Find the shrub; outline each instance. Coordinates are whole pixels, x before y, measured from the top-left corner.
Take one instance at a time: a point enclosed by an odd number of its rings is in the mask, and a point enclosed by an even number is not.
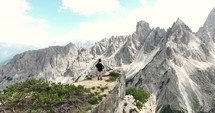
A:
[[[116,72],[112,72],[108,75],[111,77],[107,80],[105,81],[109,82],[113,82],[117,80],[119,78],[120,74]]]
[[[94,87],[93,85],[92,90],[95,90],[95,86]]]
[[[103,95],[98,95],[98,100],[102,101],[101,100],[103,99]]]
[[[135,109],[131,109],[130,108],[129,113],[137,113],[138,111],[134,108]]]
[[[99,102],[97,97],[93,97],[88,101],[91,105],[95,105],[99,103],[97,102]]]
[[[104,91],[105,90],[109,88],[106,86],[102,87],[100,87],[100,89],[103,93]]]
[[[103,97],[106,97],[108,95],[104,94],[103,93]]]
[[[132,95],[136,101],[137,100],[138,100],[142,103],[148,102],[147,101],[150,96],[149,92],[145,91],[146,90],[130,87],[132,88],[128,88],[126,91],[126,95]]]
[[[54,111],[64,105],[69,105],[74,107],[78,107],[83,108],[81,107],[92,106],[89,104],[97,104],[101,98],[97,93],[97,95],[90,92],[90,90],[85,88],[82,86],[77,86],[66,84],[66,85],[59,83],[50,83],[50,84],[43,79],[35,80],[37,79],[27,79],[26,81],[13,84],[13,85],[9,86],[0,93],[0,101],[1,101],[5,102],[4,106],[0,104],[0,108],[5,109],[7,108],[8,111],[10,111],[14,108],[16,112],[29,112],[27,111],[36,112],[60,112],[58,111]]]

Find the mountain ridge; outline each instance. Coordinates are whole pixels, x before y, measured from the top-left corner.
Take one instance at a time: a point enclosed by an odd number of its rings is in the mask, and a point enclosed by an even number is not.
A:
[[[25,52],[16,56],[7,64],[1,67],[0,68],[0,89],[2,89],[8,85],[15,83],[17,81],[22,81],[30,77],[39,78],[46,78],[44,80],[58,82],[69,83],[82,80],[89,75],[95,75],[96,71],[94,66],[97,61],[101,57],[107,69],[120,67],[124,68],[128,82],[126,83],[128,87],[137,87],[149,90],[152,96],[155,96],[156,107],[154,111],[162,113],[162,109],[166,109],[166,106],[171,105],[169,109],[182,111],[189,113],[207,112],[209,113],[215,109],[215,81],[215,50],[214,46],[215,34],[215,19],[214,8],[209,14],[207,20],[197,33],[193,33],[191,29],[181,20],[178,18],[168,30],[160,29],[159,27],[151,29],[146,21],[140,21],[137,23],[136,30],[132,35],[124,36],[114,36],[108,39],[103,39],[91,47],[85,47],[79,48],[71,43],[65,46],[54,46],[36,51]]]
[[[215,76],[213,72],[214,72],[214,49],[211,45],[209,49],[204,41],[195,34],[187,27],[181,22],[175,22],[181,24],[177,25],[174,23],[167,36],[168,43],[164,42],[166,45],[161,48],[154,57],[152,61],[150,62],[132,78],[128,81],[127,85],[142,88],[148,89],[153,95],[156,95],[157,109],[154,111],[160,112],[163,108],[164,110],[166,105],[170,105],[171,109],[176,110],[182,110],[189,113],[206,112],[212,112],[214,109],[213,97],[214,87],[214,83],[212,82]],[[206,28],[202,28],[205,29],[204,33],[210,32]],[[210,27],[215,29],[215,26]],[[207,38],[213,38],[212,36]]]

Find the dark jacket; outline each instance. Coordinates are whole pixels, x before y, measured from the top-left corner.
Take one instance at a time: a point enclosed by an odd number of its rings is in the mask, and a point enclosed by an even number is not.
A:
[[[104,67],[102,63],[100,62],[99,61],[96,65],[96,67],[99,72],[103,71]]]

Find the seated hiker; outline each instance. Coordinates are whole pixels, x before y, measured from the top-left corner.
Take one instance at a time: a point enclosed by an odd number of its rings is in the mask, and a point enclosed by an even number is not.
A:
[[[104,67],[101,61],[101,59],[99,59],[97,65],[96,63],[97,72],[98,70],[97,76],[98,74],[98,80],[102,80],[102,73],[104,69]]]

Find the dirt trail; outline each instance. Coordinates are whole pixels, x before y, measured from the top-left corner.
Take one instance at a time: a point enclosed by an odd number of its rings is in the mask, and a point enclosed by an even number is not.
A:
[[[106,87],[109,89],[103,90],[105,91],[101,93],[104,94],[108,94],[110,90],[112,90],[115,85],[116,82],[109,82],[105,81],[108,80],[110,76],[106,76],[102,77],[104,79],[102,80],[98,80],[98,78],[96,77],[91,78],[93,79],[88,79],[81,81],[73,83],[74,85],[79,86],[77,85],[82,85],[86,88],[93,88],[94,86],[96,92],[97,91],[98,91],[99,88],[103,88]]]

